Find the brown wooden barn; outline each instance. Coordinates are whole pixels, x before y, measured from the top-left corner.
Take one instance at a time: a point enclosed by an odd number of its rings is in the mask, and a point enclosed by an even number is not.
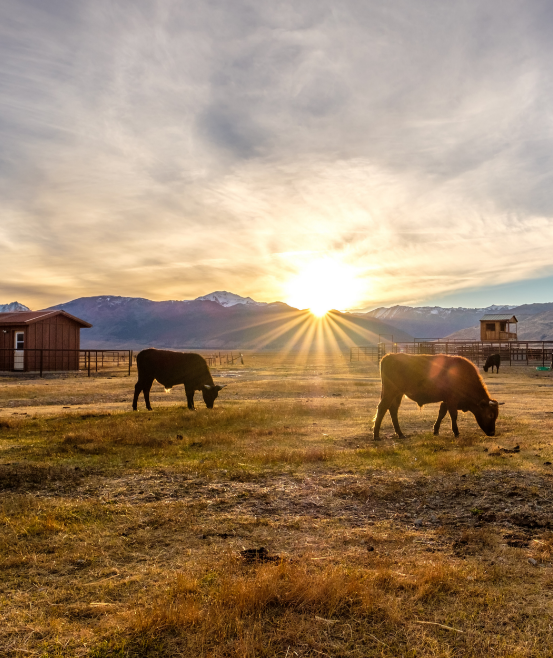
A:
[[[46,310],[44,311],[24,311],[0,313],[0,371],[42,371],[79,370],[80,328],[90,328],[92,324],[73,316],[62,310]]]
[[[504,314],[487,314],[482,317],[480,321],[481,333],[481,341],[506,341],[517,340],[517,319],[514,315]]]

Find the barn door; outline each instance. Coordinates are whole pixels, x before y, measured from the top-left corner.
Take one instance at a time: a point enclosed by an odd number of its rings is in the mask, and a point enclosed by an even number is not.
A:
[[[24,332],[15,332],[14,370],[24,370]]]

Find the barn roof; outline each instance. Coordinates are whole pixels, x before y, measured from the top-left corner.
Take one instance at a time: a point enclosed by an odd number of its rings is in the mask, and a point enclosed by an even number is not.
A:
[[[482,317],[480,321],[501,321],[514,322],[518,322],[517,318],[513,315],[497,314],[487,314]]]
[[[92,327],[91,324],[70,314],[63,310],[47,310],[43,311],[21,311],[4,313],[0,313],[0,325],[21,326],[26,326],[54,316],[61,315],[81,325],[81,327],[88,328]]]

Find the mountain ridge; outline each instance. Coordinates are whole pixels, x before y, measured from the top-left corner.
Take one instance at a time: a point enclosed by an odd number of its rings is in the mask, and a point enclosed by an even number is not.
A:
[[[53,306],[46,310],[62,309],[91,323],[93,327],[82,332],[81,345],[87,348],[138,348],[152,345],[175,349],[299,349],[316,321],[309,311],[296,309],[281,302],[265,303],[235,303],[225,307],[219,301],[205,300],[173,300],[157,302],[145,299],[105,295],[92,297],[84,297]],[[319,347],[332,346],[347,349],[353,345],[364,345],[378,342],[378,334],[395,332],[396,340],[410,341],[413,337],[407,332],[392,328],[387,324],[375,318],[363,318],[332,310],[325,321],[327,335],[326,343],[317,332],[313,333],[313,344],[319,343]]]
[[[83,333],[83,343],[88,347],[112,346],[116,342],[146,344],[161,340],[165,346],[205,346],[223,348],[231,344],[235,347],[258,346],[263,342],[261,333],[251,328],[259,322],[269,322],[275,335],[279,333],[277,315],[291,314],[290,322],[299,322],[299,314],[310,314],[305,310],[295,309],[281,302],[261,302],[226,291],[216,291],[190,300],[168,300],[156,302],[145,298],[104,295],[80,298],[53,306],[49,309],[62,309],[90,321],[97,328]],[[492,305],[484,307],[453,307],[396,305],[389,307],[380,306],[367,312],[352,311],[343,313],[333,310],[333,317],[352,324],[361,323],[360,335],[350,335],[352,345],[366,344],[378,341],[378,334],[393,334],[395,342],[420,338],[436,339],[440,338],[473,340],[479,338],[479,320],[486,313],[508,312],[516,315],[518,320],[518,335],[521,340],[542,340],[553,339],[553,302],[517,305]],[[215,332],[208,320],[200,321],[202,313],[208,318],[217,316],[217,322],[231,322],[225,331]],[[0,305],[0,312],[31,310],[17,301]],[[227,309],[230,314],[226,317],[219,317],[220,309]],[[365,330],[369,333],[361,340]]]
[[[458,333],[478,327],[480,318],[485,314],[505,311],[516,316],[519,321],[534,317],[541,313],[553,311],[553,302],[517,305],[492,305],[485,307],[468,308],[464,307],[416,307],[397,305],[390,307],[380,307],[358,315],[376,317],[397,328],[406,331],[418,338],[450,338],[454,336],[460,338],[470,335],[475,339],[479,339],[479,332]],[[553,327],[549,336],[553,337]]]

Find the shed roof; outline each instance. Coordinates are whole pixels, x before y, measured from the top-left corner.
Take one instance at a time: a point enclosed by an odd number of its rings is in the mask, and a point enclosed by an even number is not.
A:
[[[4,313],[0,313],[0,325],[21,326],[26,326],[57,315],[62,315],[86,328],[92,327],[91,324],[70,314],[63,310],[47,310],[43,311],[20,311]]]
[[[497,314],[487,314],[482,317],[480,321],[505,321],[514,323],[518,322],[517,318],[513,315]]]

